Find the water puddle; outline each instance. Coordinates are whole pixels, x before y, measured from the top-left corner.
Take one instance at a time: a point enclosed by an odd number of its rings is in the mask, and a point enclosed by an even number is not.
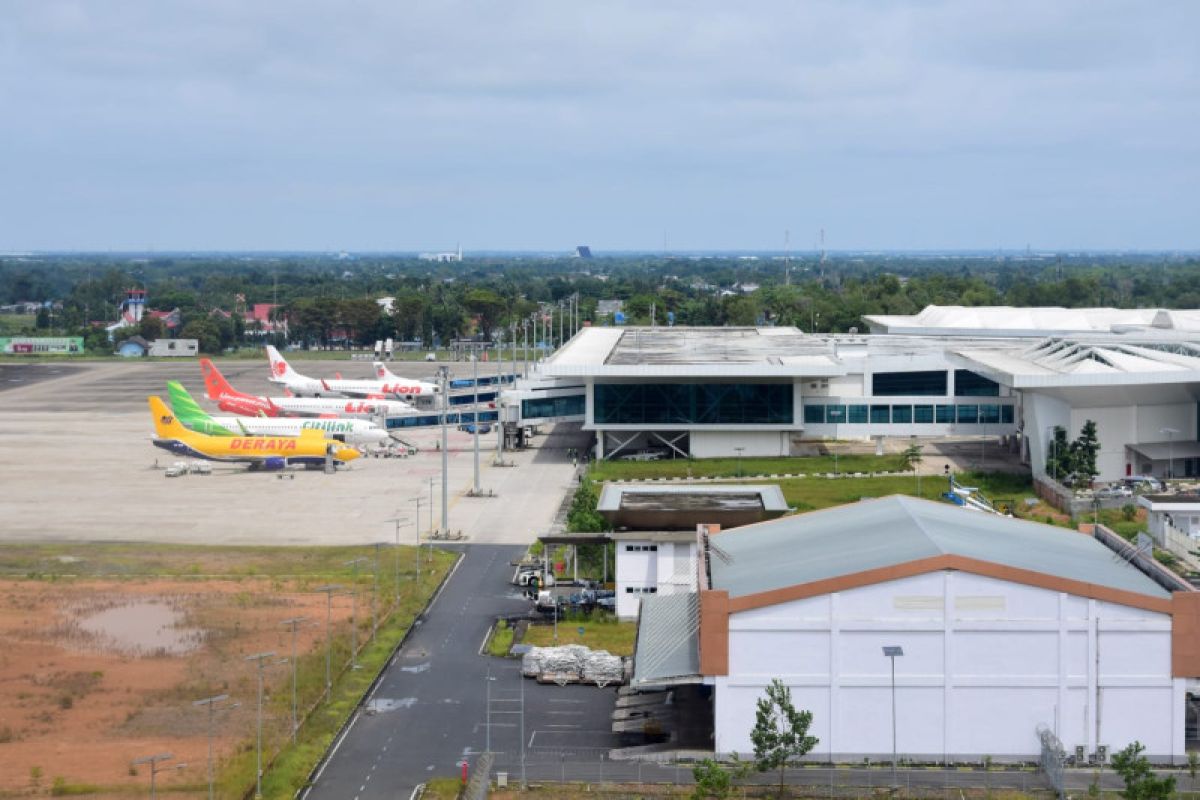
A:
[[[80,630],[101,647],[135,655],[182,655],[197,649],[203,643],[203,629],[183,627],[184,613],[164,602],[152,601],[135,601],[114,606],[79,618],[77,623]]]
[[[430,664],[427,662],[416,665],[400,667],[402,671],[408,673],[422,673],[426,671],[430,668]]]
[[[399,699],[383,698],[376,698],[369,701],[366,705],[366,712],[369,714],[374,714],[410,708],[416,703],[416,697],[408,697]]]

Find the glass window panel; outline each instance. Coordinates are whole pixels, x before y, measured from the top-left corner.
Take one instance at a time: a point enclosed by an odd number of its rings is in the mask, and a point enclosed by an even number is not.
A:
[[[977,374],[969,370],[955,370],[955,395],[968,397],[979,396],[999,396],[999,384],[992,380]]]
[[[946,396],[948,388],[947,372],[943,370],[932,371],[876,373],[872,375],[872,392],[874,396],[905,396],[909,395],[930,396]]]
[[[951,424],[955,422],[955,407],[952,405],[936,405],[936,422],[939,424]]]
[[[1014,423],[1014,407],[1010,405],[1005,405],[1001,407],[1001,412],[1002,422],[1005,424],[1010,424]]]
[[[981,405],[979,408],[979,422],[982,424],[999,424],[1000,420],[1000,407],[997,405],[992,405]]]
[[[582,416],[585,412],[586,401],[584,395],[574,395],[565,397],[549,398],[536,398],[522,401],[522,418],[541,418],[575,416]]]
[[[870,405],[870,419],[871,423],[890,423],[890,406],[886,405]]]
[[[932,423],[934,420],[934,408],[930,405],[918,405],[913,407],[914,415],[914,422],[919,423]]]
[[[596,384],[594,392],[594,416],[597,423],[621,424],[791,424],[793,420],[793,387],[789,384],[682,384]]]
[[[805,404],[803,410],[805,424],[820,424],[825,422],[825,405],[813,405]]]
[[[893,405],[891,408],[891,421],[894,423],[912,423],[912,411],[913,407],[909,405]]]
[[[972,405],[957,405],[957,422],[960,424],[976,424],[978,421],[978,406]]]
[[[868,405],[850,405],[848,408],[848,422],[856,424],[864,424],[868,422]]]
[[[846,406],[842,405],[828,405],[826,408],[826,422],[836,424],[847,422]]]

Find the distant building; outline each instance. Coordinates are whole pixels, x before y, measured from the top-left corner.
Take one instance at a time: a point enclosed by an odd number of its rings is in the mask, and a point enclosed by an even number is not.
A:
[[[158,357],[189,357],[198,355],[198,339],[156,339],[150,343],[148,355]]]
[[[461,262],[463,259],[461,244],[458,244],[456,251],[450,252],[422,253],[418,256],[420,260],[437,262],[441,263],[454,262]]]
[[[145,339],[139,335],[134,335],[123,341],[117,348],[117,354],[122,357],[130,358],[146,356],[150,349],[150,343]]]
[[[624,309],[622,300],[600,300],[597,305],[596,314],[597,318],[604,318],[622,312]]]
[[[84,346],[82,337],[0,337],[0,353],[21,355],[60,354],[77,354],[83,352]]]
[[[574,258],[589,259],[594,258],[589,246],[585,245],[576,246],[573,256]]]

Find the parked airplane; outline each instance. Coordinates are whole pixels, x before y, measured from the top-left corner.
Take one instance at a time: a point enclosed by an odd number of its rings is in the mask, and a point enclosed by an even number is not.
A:
[[[386,430],[374,422],[358,419],[312,419],[232,416],[212,417],[202,408],[178,381],[167,381],[171,408],[180,422],[190,429],[214,436],[231,436],[235,435],[252,436],[268,435],[277,436],[298,436],[306,430],[321,430],[330,438],[353,445],[380,445],[392,441]]]
[[[289,465],[323,466],[328,455],[336,464],[344,464],[359,457],[358,451],[326,437],[322,431],[306,431],[296,437],[264,436],[238,436],[216,437],[189,430],[175,416],[159,396],[149,396],[148,402],[157,435],[152,444],[176,455],[224,462],[249,464],[251,469],[279,470]]]
[[[222,411],[249,416],[286,417],[355,418],[369,419],[392,418],[416,415],[421,413],[408,403],[399,400],[298,397],[291,396],[277,397],[255,396],[238,391],[231,386],[212,361],[201,357],[200,363],[205,382],[207,397],[217,403]]]
[[[395,380],[316,379],[299,375],[273,346],[268,345],[266,349],[270,360],[271,372],[270,381],[284,385],[295,394],[303,396],[322,396],[341,395],[351,397],[376,398],[396,397],[407,398],[438,393],[440,389],[436,384],[415,380],[408,380],[393,376]]]

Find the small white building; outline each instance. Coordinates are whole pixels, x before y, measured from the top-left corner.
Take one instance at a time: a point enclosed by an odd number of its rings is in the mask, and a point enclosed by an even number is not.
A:
[[[198,355],[198,339],[156,339],[151,341],[147,355],[154,357],[193,357]]]
[[[1156,542],[1162,545],[1168,533],[1177,533],[1195,540],[1200,540],[1200,494],[1181,495],[1140,495],[1137,499],[1138,504],[1147,509],[1148,528]]]
[[[891,759],[893,691],[897,750],[902,758],[925,762],[1031,761],[1040,755],[1039,727],[1055,733],[1068,753],[1081,746],[1089,756],[1105,745],[1110,754],[1138,739],[1155,762],[1184,760],[1188,679],[1200,676],[1200,594],[1163,574],[1152,578],[1086,534],[897,495],[711,534],[698,565],[698,594],[643,601],[640,627],[660,634],[639,639],[632,685],[648,688],[700,680],[711,687],[716,752],[750,754],[756,702],[775,677],[790,687],[795,707],[813,712],[811,733],[820,739],[810,757],[841,762]],[[903,655],[890,659],[883,649],[899,647]]]
[[[626,485],[609,483],[603,487],[596,510],[618,529],[610,535],[616,546],[615,577],[618,616],[623,619],[636,619],[641,599],[646,596],[696,592],[697,525],[707,521],[714,528],[729,528],[775,518],[787,512],[788,508],[778,485]]]

